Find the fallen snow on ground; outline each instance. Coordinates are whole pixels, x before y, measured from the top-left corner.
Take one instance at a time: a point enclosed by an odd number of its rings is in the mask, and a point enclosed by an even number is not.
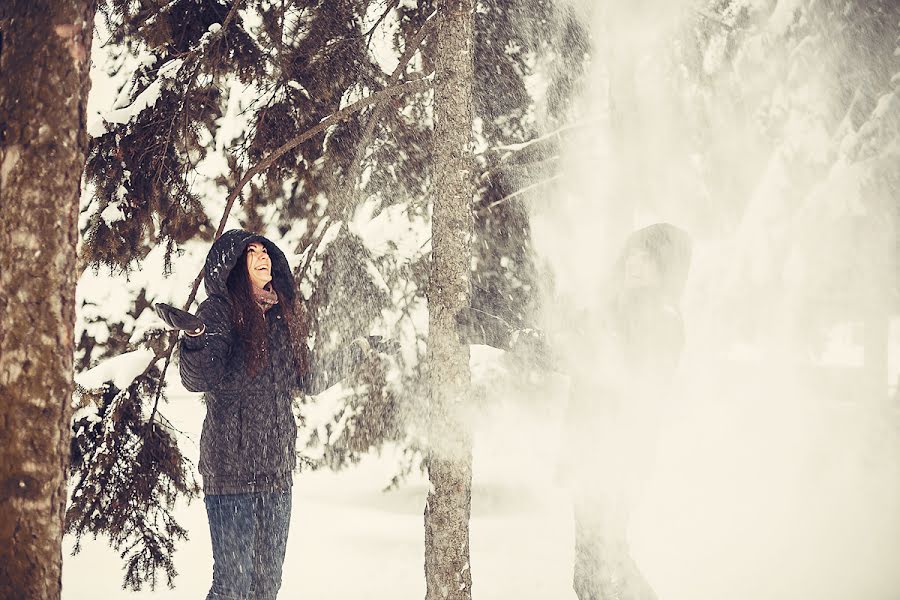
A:
[[[397,457],[389,449],[380,456],[371,456],[358,466],[339,473],[321,472],[298,474],[295,479],[292,521],[280,599],[309,598],[341,600],[390,600],[425,597],[424,569],[423,513],[428,482],[418,475],[398,491],[381,492],[393,475]],[[498,411],[477,435],[471,540],[475,596],[480,600],[523,599],[574,599],[569,584],[573,541],[570,510],[562,489],[546,485],[543,475],[522,479],[544,450],[530,441],[548,426],[539,419],[522,420],[523,413]],[[82,553],[70,557],[71,539],[64,551],[63,600],[114,600],[203,598],[208,590],[212,564],[208,527],[202,500],[177,507],[178,517],[190,532],[190,541],[181,545],[175,559],[179,573],[174,590],[132,592],[121,589],[121,559],[102,540],[84,540]],[[182,448],[196,462],[203,409],[197,395],[182,391],[176,380],[170,380],[170,402],[165,414],[189,436]],[[516,451],[505,465],[499,458],[512,444]]]
[[[900,513],[898,409],[843,394],[812,394],[799,369],[779,370],[768,364],[731,362],[699,370],[688,360],[661,435],[657,465],[634,512],[629,534],[635,557],[662,600],[837,600],[854,597],[889,600],[900,587]],[[554,473],[565,384],[552,378],[543,386],[495,385],[490,391],[508,399],[483,413],[476,434],[471,532],[473,596],[476,600],[576,600],[570,585],[573,559],[573,522],[567,492],[555,483]],[[417,475],[397,492],[380,492],[394,473],[396,455],[389,449],[344,472],[301,473],[295,479],[294,504],[281,599],[386,600],[424,598],[422,517],[428,482]],[[203,502],[178,507],[178,516],[191,534],[176,554],[177,588],[135,593],[121,590],[121,560],[102,540],[85,540],[83,552],[64,561],[64,600],[115,600],[203,598],[212,573],[210,544]],[[172,400],[165,410],[174,425],[188,434],[182,448],[195,461],[203,410],[197,395],[184,392],[175,380],[170,380]],[[776,380],[784,387],[779,395],[766,394]],[[492,357],[476,349],[485,363]]]

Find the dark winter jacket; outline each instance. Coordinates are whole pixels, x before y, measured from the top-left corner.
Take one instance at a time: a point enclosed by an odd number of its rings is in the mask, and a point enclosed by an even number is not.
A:
[[[618,263],[617,287],[621,287],[621,280],[624,276],[624,261],[630,253],[637,250],[646,252],[658,268],[661,280],[661,290],[649,296],[639,291],[629,294],[619,294],[609,307],[607,317],[610,333],[616,336],[625,366],[633,377],[653,380],[658,383],[668,380],[678,363],[684,342],[683,325],[679,308],[691,261],[692,244],[687,232],[667,223],[658,223],[633,232],[626,241]]]
[[[206,494],[225,494],[283,490],[291,486],[293,469],[296,463],[295,448],[297,429],[291,406],[293,390],[304,385],[305,374],[297,373],[282,305],[293,300],[296,293],[290,268],[284,255],[269,239],[241,230],[231,230],[222,235],[209,250],[205,266],[205,285],[208,297],[200,306],[197,315],[206,325],[205,333],[197,337],[186,337],[181,341],[180,370],[183,383],[189,391],[203,392],[207,410],[201,435],[199,468]],[[237,264],[248,244],[255,241],[266,246],[272,265],[272,276],[278,288],[288,296],[266,313],[268,332],[268,365],[253,376],[248,371],[247,356],[233,325],[231,300],[226,285],[228,275]]]
[[[685,232],[669,224],[656,224],[634,232],[627,240],[614,275],[610,297],[596,313],[594,322],[586,328],[593,337],[578,339],[578,358],[572,373],[573,391],[565,418],[563,437],[563,462],[568,471],[577,463],[589,478],[606,476],[592,457],[620,452],[635,462],[634,456],[650,447],[652,440],[631,440],[620,430],[637,427],[638,432],[647,435],[657,412],[653,405],[663,400],[681,354],[684,343],[683,323],[678,307],[689,269],[691,254],[691,241]],[[645,251],[659,268],[662,288],[657,291],[634,290],[627,293],[621,287],[625,258],[635,250]],[[609,447],[610,440],[622,434],[625,439],[620,438]],[[628,448],[632,443],[646,448]],[[599,461],[611,458],[600,456]]]

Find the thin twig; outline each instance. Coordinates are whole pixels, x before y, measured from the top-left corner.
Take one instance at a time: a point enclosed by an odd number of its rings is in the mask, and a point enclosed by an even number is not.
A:
[[[381,103],[374,108],[359,142],[350,171],[349,188],[350,201],[352,205],[356,191],[356,183],[360,174],[362,159],[374,133],[375,126],[386,109],[386,103]],[[387,89],[398,84],[408,64],[418,50],[429,30],[435,22],[434,15],[437,13],[432,13],[427,18],[414,37],[407,45],[387,83]]]
[[[379,103],[374,109],[360,138],[353,161],[349,170],[348,184],[346,188],[348,192],[347,204],[354,205],[357,189],[357,182],[361,172],[362,159],[374,133],[375,127],[386,109],[386,103]],[[390,88],[398,84],[407,66],[417,51],[435,20],[433,12],[425,21],[415,36],[409,43],[400,58],[397,65],[388,80],[386,87]],[[343,209],[342,202],[338,201],[338,210]]]
[[[509,201],[534,189],[552,182],[553,181],[558,179],[563,175],[557,174],[535,183],[519,190],[496,201],[481,209],[476,212],[476,215],[483,216],[489,213],[494,208],[499,205]]]
[[[530,149],[555,137],[561,143],[563,140],[562,134],[571,130],[579,130],[599,122],[598,120],[589,120],[565,125],[557,129],[522,143],[513,146],[489,148],[480,155],[482,156],[494,154],[500,156],[498,162],[492,167],[483,172],[478,179],[478,184],[483,184],[492,176],[503,169],[505,165],[519,155]],[[506,150],[507,154],[501,154]]]
[[[241,178],[226,200],[225,212],[216,232],[216,239],[222,234],[229,214],[235,200],[245,185],[255,176],[266,169],[287,152],[325,130],[329,127],[348,118],[355,113],[374,103],[405,93],[422,91],[429,88],[432,83],[428,80],[423,78],[405,83],[401,85],[385,89],[361,99],[354,103],[323,119],[320,123],[301,134],[290,140],[249,169]],[[202,270],[194,282],[191,294],[185,307],[186,311],[194,299],[203,275]]]
[[[226,30],[230,23],[236,15],[237,11],[241,4],[243,0],[235,0],[233,4],[226,17],[222,23],[221,28],[223,31]]]
[[[375,23],[363,36],[367,38],[366,47],[368,50],[376,30],[386,18],[396,7],[400,0],[392,0],[389,4],[387,9],[380,16]]]
[[[708,13],[698,8],[695,12],[700,16],[706,19],[719,25],[729,31],[734,30],[734,26],[727,23],[719,18]]]

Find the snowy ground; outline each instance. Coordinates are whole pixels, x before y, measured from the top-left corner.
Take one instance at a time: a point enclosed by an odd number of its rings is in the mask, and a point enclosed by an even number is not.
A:
[[[424,598],[423,553],[423,513],[427,484],[420,476],[395,492],[381,492],[394,473],[394,462],[389,452],[380,457],[371,457],[355,468],[339,473],[323,472],[300,474],[295,479],[292,519],[281,598],[368,599]],[[547,423],[522,423],[519,415],[506,413],[506,423],[495,419],[493,432],[482,431],[477,452],[471,540],[475,595],[481,600],[514,598],[525,599],[575,599],[571,591],[572,537],[571,514],[564,491],[538,479],[512,481],[500,474],[528,472],[530,463],[543,460],[540,448],[532,444],[529,451],[526,440]],[[176,556],[177,577],[175,590],[161,589],[136,593],[121,590],[121,560],[102,540],[85,540],[81,554],[64,557],[63,600],[91,600],[204,598],[208,589],[211,571],[211,552],[205,510],[201,500],[179,508],[178,515],[190,532],[190,540],[181,546]],[[177,391],[177,381],[171,381],[172,399],[166,414],[195,440],[184,448],[195,460],[203,411],[196,395]],[[497,456],[509,456],[509,443],[523,449],[515,457],[516,468],[498,462]],[[501,437],[496,432],[502,428],[514,433]]]
[[[298,478],[281,598],[385,599],[424,598],[422,510],[426,488],[421,483],[387,495],[377,491],[388,473],[383,462],[371,461],[361,467],[339,475],[315,474]],[[571,536],[568,512],[562,497],[542,505],[522,505],[508,514],[501,514],[495,502],[476,492],[471,540],[473,561],[477,565],[475,587],[477,598],[553,598],[568,599]],[[67,559],[64,570],[64,599],[204,598],[208,588],[211,566],[208,532],[202,502],[195,502],[180,512],[192,535],[176,556],[179,575],[176,589],[134,593],[122,591],[118,557],[100,541],[86,544],[81,554]],[[499,500],[505,509],[515,508],[519,501],[511,496]]]
[[[636,559],[663,600],[843,600],[847,598],[895,600],[900,596],[900,486],[898,408],[847,395],[803,395],[809,390],[769,367],[760,373],[744,365],[745,381],[729,372],[730,387],[718,388],[713,380],[683,396],[663,428],[659,459],[634,516],[630,535]],[[471,546],[474,597],[478,600],[575,599],[571,586],[573,531],[567,493],[553,482],[554,439],[558,437],[559,403],[552,399],[538,408],[526,402],[495,409],[485,416],[476,443]],[[296,479],[293,516],[281,598],[370,599],[424,598],[422,513],[427,483],[419,478],[393,493],[379,491],[393,473],[393,460],[388,452],[345,472],[301,474]],[[176,589],[132,593],[121,590],[121,560],[101,541],[87,541],[81,554],[64,560],[64,600],[205,597],[212,564],[203,502],[195,502],[178,510],[192,537],[175,556],[179,575]],[[194,456],[203,409],[195,395],[173,391],[168,413],[176,425],[193,434],[185,449]],[[780,378],[781,394],[766,395],[773,378]]]

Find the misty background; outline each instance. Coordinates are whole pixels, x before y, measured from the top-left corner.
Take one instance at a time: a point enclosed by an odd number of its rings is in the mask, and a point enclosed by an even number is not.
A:
[[[619,468],[642,471],[627,526],[634,557],[662,600],[839,598],[896,599],[900,589],[900,404],[900,300],[898,296],[900,201],[900,9],[891,2],[760,0],[590,2],[481,2],[476,44],[500,46],[485,54],[475,92],[503,107],[482,101],[475,127],[481,183],[475,205],[474,305],[506,319],[514,328],[539,327],[565,359],[550,370],[530,370],[499,349],[473,346],[475,452],[472,531],[473,597],[484,598],[571,598],[572,518],[568,491],[557,478],[561,423],[571,395],[571,373],[605,368],[595,355],[567,351],[572,334],[594,338],[610,271],[631,231],[656,222],[674,223],[693,238],[693,259],[681,303],[686,343],[675,377],[651,411],[631,422],[640,448],[617,455]],[[419,470],[423,410],[419,380],[427,323],[421,268],[430,251],[427,179],[422,163],[430,118],[427,92],[410,101],[379,129],[359,175],[356,207],[348,217],[327,212],[340,187],[322,165],[352,163],[340,127],[270,178],[259,177],[228,224],[261,230],[284,249],[294,269],[305,269],[300,288],[320,321],[315,343],[338,345],[364,332],[400,340],[402,357],[389,365],[382,392],[334,390],[299,403],[302,455],[311,469],[298,475],[282,597],[388,598],[421,596],[421,512],[428,483]],[[182,303],[209,247],[210,226],[221,210],[236,165],[248,165],[266,146],[253,136],[294,126],[280,101],[267,108],[280,119],[254,120],[267,86],[228,75],[215,124],[178,150],[188,157],[191,208],[177,233],[174,254],[162,243],[165,211],[148,218],[153,233],[129,234],[139,186],[121,173],[105,188],[89,177],[82,200],[83,255],[89,264],[78,285],[79,384],[88,399],[116,376],[117,393],[144,374],[157,322],[148,302]],[[147,40],[121,39],[100,27],[95,37],[89,123],[102,159],[146,114],[169,103],[165,63]],[[102,536],[64,563],[64,597],[198,597],[208,584],[211,560],[202,503],[180,500],[172,510],[190,533],[177,547],[175,590],[121,591],[121,559]],[[428,8],[406,1],[367,4],[359,21],[375,32],[364,52],[381,74],[356,66],[369,84],[394,70],[399,56],[395,43]],[[203,407],[169,370],[163,412],[185,457],[195,462]],[[110,235],[136,244],[126,275],[103,245]],[[271,30],[261,5],[238,12],[247,30]],[[375,403],[398,419],[372,432],[364,416]],[[105,423],[103,411],[83,399],[75,422]],[[346,85],[333,101],[343,107],[368,88]],[[317,96],[298,75],[281,93]],[[428,73],[428,51],[411,62],[410,72]]]

